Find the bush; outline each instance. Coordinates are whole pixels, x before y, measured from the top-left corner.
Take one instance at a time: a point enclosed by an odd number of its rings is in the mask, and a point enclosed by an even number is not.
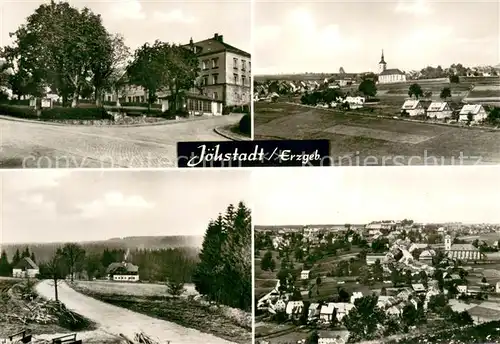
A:
[[[231,113],[232,111],[232,106],[224,106],[222,112],[223,115],[227,115]]]
[[[5,99],[0,99],[0,103],[11,105],[18,105],[29,106],[30,102],[30,100],[28,99],[23,100],[11,99],[13,100]]]
[[[113,121],[114,117],[108,114],[106,110],[102,107],[96,107],[74,108],[59,108],[43,109],[41,113],[40,119],[45,120],[109,120]]]
[[[141,107],[148,108],[148,103],[126,102],[120,102],[120,105],[123,107]],[[110,106],[116,106],[116,101],[105,101],[104,100],[103,105]],[[153,103],[152,105],[151,103],[151,108],[161,108],[162,105],[161,104]]]
[[[34,110],[30,108],[26,108],[14,106],[10,105],[0,104],[0,114],[3,115],[19,118],[30,119],[36,119],[38,118]]]
[[[251,115],[249,114],[245,114],[241,119],[239,123],[239,131],[240,133],[245,135],[251,137]]]

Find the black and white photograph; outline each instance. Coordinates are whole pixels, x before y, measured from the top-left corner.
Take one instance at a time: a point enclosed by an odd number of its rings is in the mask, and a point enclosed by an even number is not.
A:
[[[500,6],[498,1],[399,0],[381,1],[262,1],[256,0],[253,29],[254,57],[254,140],[327,139],[331,144],[331,157],[335,165],[350,166],[458,165],[500,164],[500,29]]]
[[[445,167],[394,167],[387,169],[378,167],[322,169],[262,169],[253,171],[254,192],[259,195],[253,202],[255,287],[255,335],[257,344],[338,344],[342,343],[399,344],[437,343],[444,344],[498,343],[500,339],[500,227],[498,167]]]
[[[184,141],[239,141],[251,139],[250,101],[251,97],[251,1],[152,1],[148,0],[82,1],[50,0],[18,1],[8,0],[0,3],[0,168],[121,168],[126,167],[149,168],[177,166],[176,143]]]
[[[249,193],[249,172],[241,170],[179,171],[85,171],[51,170],[4,171],[1,175],[0,202],[1,206],[0,307],[0,343],[16,343],[175,344],[248,344],[252,343],[252,296],[251,217]]]

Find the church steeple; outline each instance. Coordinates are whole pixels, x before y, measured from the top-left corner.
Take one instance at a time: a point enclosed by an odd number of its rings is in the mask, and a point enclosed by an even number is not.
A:
[[[386,69],[387,62],[386,64],[384,57],[384,52],[382,48],[382,50],[381,59],[379,63],[379,74],[385,71]]]
[[[386,64],[385,60],[384,59],[384,52],[382,48],[382,50],[381,59],[379,63],[380,64]]]

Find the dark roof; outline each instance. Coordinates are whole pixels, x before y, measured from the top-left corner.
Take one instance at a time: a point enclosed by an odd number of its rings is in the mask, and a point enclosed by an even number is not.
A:
[[[395,74],[404,75],[405,73],[398,69],[387,69],[385,70],[378,75],[393,75]]]
[[[108,274],[112,273],[119,269],[123,269],[127,271],[128,272],[138,272],[138,266],[135,266],[134,264],[126,262],[121,262],[119,263],[111,263],[108,267],[106,271]]]
[[[241,55],[246,57],[250,57],[252,56],[248,53],[231,45],[224,42],[223,40],[223,36],[218,34],[213,34],[215,35],[211,38],[197,42],[191,43],[197,47],[197,55],[200,56],[222,52],[230,52]],[[184,46],[189,48],[190,43]]]
[[[21,260],[14,268],[17,269],[27,270],[28,269],[39,269],[39,267],[35,264],[31,258],[27,257],[26,257],[22,259]]]

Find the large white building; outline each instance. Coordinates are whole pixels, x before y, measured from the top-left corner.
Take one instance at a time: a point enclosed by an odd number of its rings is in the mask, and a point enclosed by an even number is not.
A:
[[[387,63],[385,62],[384,53],[382,49],[382,52],[381,59],[379,63],[379,68],[378,83],[383,84],[393,83],[406,82],[406,77],[405,73],[398,69],[397,68],[393,69],[387,69]]]
[[[446,235],[444,241],[445,245],[445,249],[447,257],[454,260],[469,261],[479,261],[485,258],[483,253],[482,253],[475,247],[471,244],[452,244],[452,240],[450,235]]]

